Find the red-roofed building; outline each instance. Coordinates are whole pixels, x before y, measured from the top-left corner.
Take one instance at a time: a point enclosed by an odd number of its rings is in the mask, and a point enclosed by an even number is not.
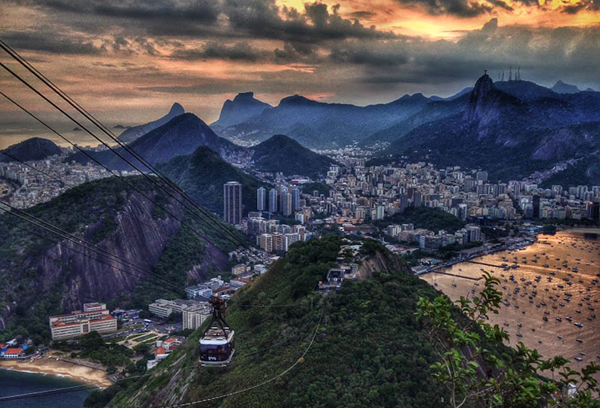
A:
[[[181,343],[177,338],[173,337],[171,337],[164,341],[163,344],[165,351],[169,352],[174,351],[177,347],[181,345]]]
[[[9,348],[3,353],[2,357],[6,359],[16,359],[25,357],[25,353],[23,349],[21,348]]]
[[[168,356],[164,347],[158,347],[156,350],[156,360],[160,360],[164,359]]]

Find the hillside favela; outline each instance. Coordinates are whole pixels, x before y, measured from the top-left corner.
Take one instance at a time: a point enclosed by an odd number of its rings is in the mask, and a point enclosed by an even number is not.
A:
[[[600,171],[600,3],[596,0],[36,0],[4,0],[0,6],[0,318],[0,408],[246,408],[600,408]]]

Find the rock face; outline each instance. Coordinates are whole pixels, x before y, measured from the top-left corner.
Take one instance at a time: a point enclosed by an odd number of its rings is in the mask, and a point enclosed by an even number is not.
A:
[[[470,95],[466,110],[464,116],[464,120],[471,122],[479,122],[480,125],[486,125],[500,118],[501,110],[510,102],[510,96],[503,92],[496,89],[492,80],[486,73],[476,81],[474,88]]]
[[[81,309],[84,302],[101,301],[130,302],[139,285],[143,283],[145,287],[173,292],[178,289],[165,286],[166,275],[179,266],[182,275],[177,284],[183,288],[188,280],[202,281],[211,271],[220,270],[228,266],[227,249],[218,249],[210,232],[202,232],[188,239],[190,226],[181,204],[151,185],[140,177],[129,177],[130,182],[137,185],[142,194],[112,178],[87,183],[69,190],[50,202],[28,209],[28,213],[45,220],[84,241],[94,245],[98,251],[82,246],[62,237],[41,231],[44,235],[32,235],[31,226],[25,222],[16,220],[9,214],[0,215],[0,278],[12,284],[0,293],[0,326],[9,325],[9,329],[22,325],[32,332],[49,335],[46,316]],[[189,255],[183,247],[189,248],[191,238],[197,241],[193,254]],[[221,223],[216,218],[208,217],[203,222]],[[170,260],[177,256],[177,264]],[[170,255],[164,258],[167,249]]]
[[[60,149],[56,144],[49,140],[37,137],[28,139],[15,145],[13,145],[1,151],[7,155],[0,153],[0,162],[6,162],[15,161],[10,156],[22,161],[32,161],[43,160],[50,156],[56,155],[61,153]]]
[[[174,103],[169,111],[166,115],[155,121],[145,124],[128,128],[124,132],[120,134],[118,138],[123,142],[127,143],[131,143],[149,132],[165,124],[174,118],[185,113],[184,108],[178,103]]]
[[[240,93],[232,100],[227,100],[224,104],[221,111],[220,116],[218,121],[214,122],[211,126],[224,127],[235,125],[243,122],[261,113],[265,110],[271,108],[271,105],[254,98],[254,92],[246,92],[244,93]]]
[[[62,305],[67,310],[74,310],[80,308],[82,303],[98,299],[109,300],[121,294],[131,293],[138,283],[147,278],[153,264],[158,261],[169,238],[177,234],[181,226],[180,222],[172,218],[154,219],[152,215],[154,204],[137,193],[133,193],[121,213],[116,216],[116,227],[114,232],[97,244],[101,249],[120,258],[139,266],[141,268],[131,268],[89,251],[85,251],[86,255],[82,254],[79,246],[66,241],[61,241],[47,250],[43,258],[35,264],[38,276],[42,277],[34,289],[33,293],[43,293],[48,291],[58,283],[67,270],[73,271],[66,277],[65,284],[67,288]],[[101,223],[96,223],[89,226],[85,232],[84,239],[88,241],[92,240]],[[181,209],[173,206],[174,211],[180,213]]]
[[[397,257],[386,254],[385,255],[380,252],[376,252],[375,254],[367,258],[361,263],[357,272],[358,279],[367,279],[371,278],[374,272],[390,270],[396,270],[411,274],[412,273],[409,267],[405,264]]]

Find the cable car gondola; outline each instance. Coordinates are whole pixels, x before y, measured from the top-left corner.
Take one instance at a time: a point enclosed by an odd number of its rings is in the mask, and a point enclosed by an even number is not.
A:
[[[221,310],[225,308],[225,303],[221,298],[212,297],[209,301],[212,307],[212,319],[208,327],[203,334],[200,340],[200,365],[210,367],[223,367],[230,363],[235,352],[234,341],[234,332],[225,321],[221,314]]]

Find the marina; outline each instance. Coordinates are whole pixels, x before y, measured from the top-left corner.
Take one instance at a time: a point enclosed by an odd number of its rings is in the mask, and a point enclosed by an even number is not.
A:
[[[541,235],[533,245],[515,250],[506,250],[450,266],[421,276],[425,280],[455,300],[462,296],[470,298],[478,294],[482,284],[472,281],[487,271],[500,280],[499,290],[503,293],[503,305],[498,315],[491,314],[490,320],[504,329],[511,337],[510,345],[514,346],[521,342],[531,348],[536,348],[546,359],[560,354],[570,360],[573,369],[580,369],[593,361],[600,362],[600,321],[596,315],[596,309],[600,310],[600,229],[560,231],[555,235]]]

